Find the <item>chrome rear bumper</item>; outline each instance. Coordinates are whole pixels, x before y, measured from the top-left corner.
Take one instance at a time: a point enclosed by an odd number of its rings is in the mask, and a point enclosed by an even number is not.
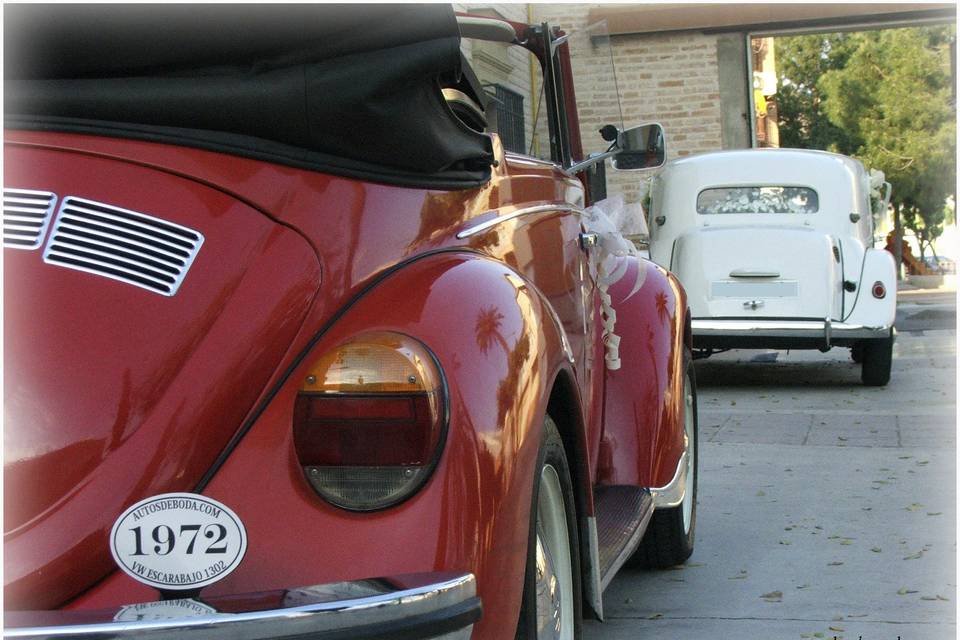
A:
[[[692,319],[692,330],[695,342],[699,338],[709,338],[713,339],[730,338],[740,342],[748,342],[752,338],[767,340],[780,338],[789,340],[804,339],[821,342],[827,346],[844,342],[848,343],[854,340],[890,337],[891,326],[868,326],[834,322],[830,320],[773,320],[751,319],[704,319]]]
[[[116,610],[94,611],[5,612],[4,638],[105,640],[110,639],[164,640],[219,639],[244,640],[291,639],[332,640],[395,637],[467,640],[482,611],[473,574],[417,574],[405,576],[339,583],[261,593],[203,599],[170,600],[129,605]]]

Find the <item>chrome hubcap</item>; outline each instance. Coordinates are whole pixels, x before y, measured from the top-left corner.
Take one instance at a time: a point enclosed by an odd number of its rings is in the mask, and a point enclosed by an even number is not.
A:
[[[557,471],[550,465],[545,465],[541,472],[539,498],[537,508],[536,541],[536,582],[537,638],[542,639],[566,640],[573,638],[573,590],[570,548],[562,489]]]
[[[694,400],[693,389],[688,376],[684,377],[684,394],[685,398],[684,417],[684,424],[687,465],[685,476],[685,492],[682,505],[683,528],[685,534],[689,534],[692,518],[693,507],[695,498],[694,493],[694,477],[696,466],[696,453],[694,445],[695,430]]]

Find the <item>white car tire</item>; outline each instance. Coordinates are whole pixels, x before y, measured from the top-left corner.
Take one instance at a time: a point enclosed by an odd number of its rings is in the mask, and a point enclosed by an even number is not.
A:
[[[891,375],[892,361],[893,338],[892,334],[885,338],[867,340],[863,341],[861,380],[865,386],[884,386],[889,382]]]

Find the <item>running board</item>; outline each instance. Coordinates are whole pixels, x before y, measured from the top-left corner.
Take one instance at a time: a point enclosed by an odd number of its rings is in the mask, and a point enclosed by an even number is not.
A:
[[[597,526],[601,590],[605,589],[618,571],[638,547],[653,513],[653,500],[649,490],[640,487],[624,485],[595,487],[594,500]]]

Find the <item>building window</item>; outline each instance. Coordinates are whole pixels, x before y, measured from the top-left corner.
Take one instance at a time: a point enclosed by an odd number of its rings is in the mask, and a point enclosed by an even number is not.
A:
[[[523,95],[497,84],[489,86],[493,91],[493,103],[495,107],[496,115],[495,120],[496,124],[495,128],[501,139],[504,149],[519,153],[527,153],[525,146],[525,132]]]

